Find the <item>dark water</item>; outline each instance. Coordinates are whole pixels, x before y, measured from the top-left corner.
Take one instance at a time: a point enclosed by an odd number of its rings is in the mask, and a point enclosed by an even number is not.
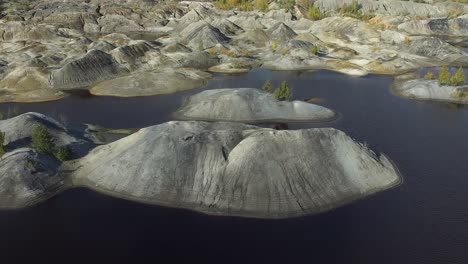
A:
[[[324,124],[289,124],[291,129],[319,126],[332,126],[342,130],[376,150],[388,154],[399,167],[405,180],[402,186],[324,214],[285,220],[265,220],[207,216],[188,211],[149,206],[111,198],[83,189],[70,190],[40,205],[20,211],[0,211],[0,254],[2,263],[33,262],[64,262],[85,260],[80,263],[95,263],[95,256],[103,263],[142,263],[172,263],[176,262],[215,263],[325,263],[396,264],[468,263],[468,108],[455,105],[404,100],[393,95],[389,90],[393,79],[389,77],[375,76],[355,78],[325,71],[299,73],[256,70],[248,74],[236,76],[219,75],[205,88],[240,87],[260,87],[267,78],[276,84],[285,79],[294,89],[294,94],[297,99],[316,97],[323,99],[320,103],[341,113],[341,119]],[[70,97],[61,101],[36,104],[0,104],[0,110],[14,112],[37,111],[61,117],[69,122],[88,122],[110,127],[140,127],[171,120],[170,113],[177,108],[183,97],[201,91],[199,89],[170,96],[124,99],[108,97],[90,98]]]

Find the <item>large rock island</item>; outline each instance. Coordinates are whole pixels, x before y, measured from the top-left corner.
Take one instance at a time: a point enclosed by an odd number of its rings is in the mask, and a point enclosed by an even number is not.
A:
[[[15,208],[32,204],[67,188],[82,186],[118,197],[158,205],[184,208],[212,214],[268,218],[284,218],[322,212],[390,188],[398,184],[401,179],[397,169],[385,155],[378,155],[340,131],[332,128],[323,128],[289,131],[280,131],[236,123],[212,123],[197,121],[174,121],[142,129],[136,133],[111,143],[96,147],[85,155],[74,155],[74,160],[61,163],[52,156],[39,155],[32,149],[26,149],[28,138],[14,144],[6,144],[7,153],[0,159],[0,208]],[[28,113],[13,119],[0,121],[0,128],[14,126],[20,128],[23,120],[35,120],[56,135],[60,143],[93,146],[92,131],[73,131],[44,116],[32,113]],[[6,139],[14,137],[10,129],[6,134]]]

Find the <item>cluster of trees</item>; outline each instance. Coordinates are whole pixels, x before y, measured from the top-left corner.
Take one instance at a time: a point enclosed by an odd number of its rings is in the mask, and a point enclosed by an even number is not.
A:
[[[440,85],[460,86],[465,84],[465,77],[463,69],[460,67],[457,72],[453,75],[452,76],[448,70],[447,66],[443,66],[439,73],[438,79],[439,85]],[[436,78],[435,74],[433,72],[429,72],[423,77],[426,79],[431,80],[435,80]]]
[[[291,101],[293,96],[291,88],[289,86],[286,81],[281,82],[281,83],[279,87],[275,89],[272,88],[271,80],[267,80],[263,87],[263,90],[269,93],[273,94],[278,101]]]
[[[61,161],[70,160],[72,156],[72,152],[68,146],[56,147],[54,140],[52,136],[44,126],[40,125],[34,128],[32,134],[32,147],[39,153],[47,155],[52,155]]]

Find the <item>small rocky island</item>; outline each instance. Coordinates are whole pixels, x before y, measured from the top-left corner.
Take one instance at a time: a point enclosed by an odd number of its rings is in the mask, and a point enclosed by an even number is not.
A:
[[[0,208],[16,208],[31,205],[52,196],[65,189],[82,186],[117,197],[158,205],[184,208],[212,214],[268,218],[284,218],[322,212],[387,189],[399,184],[401,180],[398,170],[386,156],[376,154],[341,131],[331,128],[321,128],[290,131],[281,131],[236,123],[189,121],[174,121],[145,128],[133,134],[108,144],[99,144],[89,126],[78,130],[65,127],[52,119],[37,113],[27,113],[11,119],[0,121],[0,129],[5,131],[3,147],[7,150],[0,161]],[[72,154],[70,160],[61,162],[56,156],[43,153],[31,146],[31,127],[43,126],[58,144],[69,147]]]
[[[468,85],[465,85],[465,77],[463,69],[461,68],[452,76],[446,67],[443,67],[439,74],[438,80],[435,80],[435,76],[433,72],[428,72],[424,78],[413,79],[411,75],[408,80],[406,75],[399,76],[396,81],[393,89],[396,94],[411,99],[434,101],[448,102],[462,104],[468,104]]]
[[[215,121],[257,122],[276,121],[274,122],[290,121],[326,121],[334,118],[336,114],[331,110],[321,106],[301,101],[278,101],[272,94],[253,88],[239,88],[237,89],[229,88],[227,89],[207,90],[192,96],[188,98],[184,105],[175,115],[180,119]]]

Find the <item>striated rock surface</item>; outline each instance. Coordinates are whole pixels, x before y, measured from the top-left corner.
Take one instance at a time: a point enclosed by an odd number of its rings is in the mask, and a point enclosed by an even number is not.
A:
[[[0,198],[1,196],[0,208],[17,208],[27,206],[52,196],[61,189],[64,185],[65,176],[60,174],[58,170],[60,162],[54,158],[49,156],[39,154],[33,150],[28,148],[20,148],[5,154],[0,160]]]
[[[269,218],[282,218],[322,212],[389,188],[399,183],[400,179],[397,171],[388,158],[382,155],[378,156],[340,131],[328,128],[291,131],[278,131],[237,124],[192,122],[171,122],[143,129],[137,133],[108,145],[97,148],[79,162],[80,169],[75,173],[73,184],[87,186],[120,197],[154,204],[185,208],[207,213],[214,214]]]
[[[76,89],[89,86],[97,82],[113,78],[119,75],[127,73],[127,69],[118,64],[116,60],[111,55],[99,50],[93,50],[82,57],[66,64],[60,69],[53,72],[51,79],[52,86],[57,89],[67,90],[68,89]]]
[[[376,154],[337,129],[325,128],[290,131],[279,131],[237,123],[186,121],[170,122],[142,129],[136,133],[109,144],[97,147],[69,162],[61,163],[53,156],[39,154],[25,145],[33,126],[39,124],[44,125],[62,144],[77,139],[90,145],[89,140],[80,138],[76,132],[45,116],[35,113],[28,113],[12,119],[0,121],[0,130],[7,132],[7,154],[0,158],[0,208],[17,208],[34,204],[68,188],[82,186],[122,198],[159,205],[184,208],[212,214],[268,218],[286,218],[325,211],[392,187],[400,182],[399,173],[386,156]]]
[[[335,117],[335,113],[331,110],[321,106],[299,101],[294,101],[290,102],[284,101],[277,101],[272,94],[267,93],[258,89],[250,88],[239,88],[237,89],[221,89],[204,91],[188,98],[184,105],[177,111],[176,116],[183,119],[200,120],[232,121],[249,122],[272,121],[305,121],[326,120]]]

